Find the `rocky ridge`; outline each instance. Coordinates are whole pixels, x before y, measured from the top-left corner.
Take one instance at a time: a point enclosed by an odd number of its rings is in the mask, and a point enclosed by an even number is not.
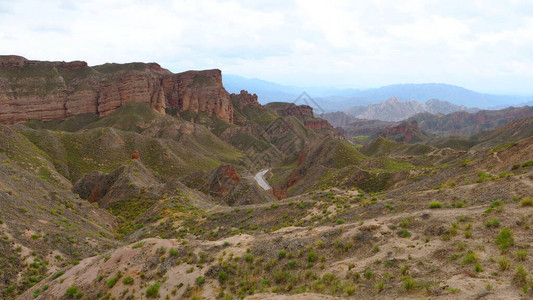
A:
[[[41,120],[64,119],[73,115],[89,113],[96,114],[101,117],[107,116],[125,103],[147,103],[156,111],[163,114],[168,110],[182,111],[203,112],[210,116],[214,115],[229,123],[233,123],[233,109],[229,95],[222,85],[221,70],[189,71],[175,74],[154,63],[108,64],[90,67],[83,61],[61,62],[31,61],[19,56],[0,56],[0,123],[5,124],[21,123],[33,119]]]

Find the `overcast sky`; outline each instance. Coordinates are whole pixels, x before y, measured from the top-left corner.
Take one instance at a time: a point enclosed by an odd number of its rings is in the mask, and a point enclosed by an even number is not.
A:
[[[154,61],[175,72],[191,69],[221,68],[224,73],[259,78],[284,84],[306,86],[312,85],[363,88],[399,83],[439,82],[453,84],[483,92],[533,94],[533,0],[502,1],[450,0],[437,1],[423,0],[386,1],[382,0],[365,1],[261,0],[252,1],[192,0],[159,1],[155,0],[104,0],[100,1],[40,0],[0,0],[0,54],[16,54],[39,60],[85,60],[91,65],[109,62]]]

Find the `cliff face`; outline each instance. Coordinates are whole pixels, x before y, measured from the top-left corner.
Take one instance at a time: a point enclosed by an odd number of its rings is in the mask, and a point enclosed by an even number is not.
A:
[[[20,123],[32,119],[44,120],[63,119],[72,115],[87,113],[92,113],[105,117],[126,102],[147,103],[156,111],[163,114],[168,109],[181,111],[190,110],[195,113],[204,112],[210,115],[214,115],[228,122],[233,123],[233,109],[229,95],[223,87],[220,70],[192,71],[174,74],[155,63],[108,64],[90,67],[84,62],[51,62],[31,61],[19,56],[0,56],[0,124]]]

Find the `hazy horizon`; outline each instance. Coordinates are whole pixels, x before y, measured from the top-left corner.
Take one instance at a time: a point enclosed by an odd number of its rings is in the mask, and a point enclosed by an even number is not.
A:
[[[533,3],[528,0],[508,2],[494,1],[474,2],[452,1],[433,2],[412,0],[399,2],[369,1],[335,1],[329,2],[296,0],[292,1],[166,0],[149,2],[138,0],[87,1],[55,0],[46,2],[31,0],[8,1],[0,2],[0,53],[20,55],[32,60],[83,60],[93,65],[109,62],[157,62],[174,72],[196,69],[220,68],[225,74],[234,74],[247,78],[256,78],[284,85],[306,87],[313,86],[364,89],[396,84],[415,83],[442,83],[454,85],[482,93],[517,95],[533,95]]]

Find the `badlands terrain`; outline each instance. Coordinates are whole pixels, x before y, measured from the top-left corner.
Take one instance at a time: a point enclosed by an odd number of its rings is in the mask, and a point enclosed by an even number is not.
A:
[[[338,113],[317,118],[311,106],[291,100],[260,105],[253,91],[230,94],[224,88],[220,70],[171,72],[154,63],[108,64],[90,67],[84,62],[35,62],[18,56],[0,56],[0,299],[528,299],[533,298],[533,112],[530,106],[492,111],[455,111],[449,114],[409,114],[409,119],[364,120]]]

